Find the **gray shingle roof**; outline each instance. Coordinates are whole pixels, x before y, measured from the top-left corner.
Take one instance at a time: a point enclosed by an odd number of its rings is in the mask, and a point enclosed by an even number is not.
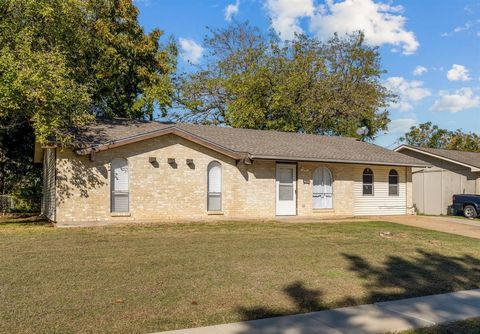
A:
[[[440,149],[419,147],[407,145],[401,145],[398,149],[406,148],[410,148],[419,151],[425,152],[431,154],[451,160],[464,164],[478,168],[480,168],[480,152],[467,152],[454,150]]]
[[[113,120],[101,120],[83,129],[77,129],[74,133],[76,141],[74,146],[84,151],[95,150],[102,146],[108,146],[119,141],[132,142],[130,139],[142,140],[142,136],[154,136],[156,132],[163,133],[170,130],[179,130],[201,140],[218,146],[230,151],[247,154],[253,159],[278,159],[302,161],[344,162],[349,163],[368,163],[382,165],[425,166],[429,164],[403,154],[392,151],[376,145],[360,141],[353,138],[333,136],[324,136],[296,133],[223,127],[181,123],[164,123],[153,121],[136,121],[117,119]]]

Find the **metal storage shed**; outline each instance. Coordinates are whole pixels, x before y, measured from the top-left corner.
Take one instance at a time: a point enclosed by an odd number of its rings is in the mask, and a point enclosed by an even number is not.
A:
[[[425,214],[439,215],[448,213],[449,208],[452,204],[452,196],[455,194],[480,194],[480,153],[417,147],[406,145],[402,145],[394,150],[429,163],[431,167],[412,169],[413,197],[413,202],[418,213]]]

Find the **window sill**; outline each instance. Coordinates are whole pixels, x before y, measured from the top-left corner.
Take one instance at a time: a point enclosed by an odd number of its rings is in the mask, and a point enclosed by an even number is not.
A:
[[[222,211],[207,211],[207,215],[224,215],[224,212]]]
[[[130,212],[113,212],[109,215],[112,217],[129,217],[131,216]]]
[[[332,213],[336,211],[332,208],[326,208],[324,209],[318,208],[316,209],[312,209],[312,212],[325,213]]]

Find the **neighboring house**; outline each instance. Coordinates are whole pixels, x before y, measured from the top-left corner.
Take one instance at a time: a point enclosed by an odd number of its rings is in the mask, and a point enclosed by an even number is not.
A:
[[[390,150],[352,138],[336,137],[186,124],[117,120],[101,121],[74,133],[76,141],[68,148],[45,147],[37,150],[35,159],[44,163],[44,189],[43,214],[60,225],[85,225],[109,222],[224,219],[272,219],[278,216],[383,215],[412,213],[413,205],[412,201],[411,168],[426,166],[424,162]]]
[[[480,153],[466,152],[451,150],[424,148],[403,145],[394,150],[417,159],[422,160],[433,166],[425,168],[413,168],[413,201],[419,213],[426,214],[447,214],[449,208],[452,204],[452,194],[480,194]]]

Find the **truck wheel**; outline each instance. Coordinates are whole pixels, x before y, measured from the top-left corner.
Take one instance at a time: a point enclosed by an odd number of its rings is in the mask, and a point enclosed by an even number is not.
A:
[[[474,206],[470,205],[466,205],[468,206],[465,206],[463,211],[466,218],[472,219],[477,217],[477,212]]]

